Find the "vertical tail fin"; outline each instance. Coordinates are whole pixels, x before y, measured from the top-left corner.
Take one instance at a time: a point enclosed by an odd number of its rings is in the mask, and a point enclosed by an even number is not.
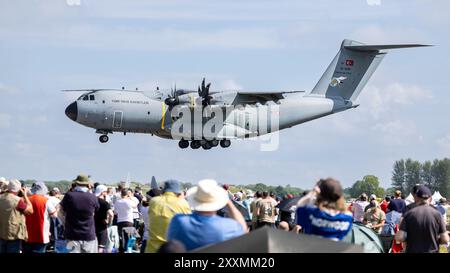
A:
[[[313,89],[310,94],[321,95],[332,98],[338,98],[354,102],[386,54],[383,50],[399,48],[419,47],[428,45],[413,44],[395,45],[367,45],[354,41],[345,39],[342,43],[341,48],[319,81]]]

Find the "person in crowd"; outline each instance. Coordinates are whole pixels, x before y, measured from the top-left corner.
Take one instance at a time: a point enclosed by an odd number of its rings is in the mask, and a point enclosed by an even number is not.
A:
[[[441,214],[445,224],[447,224],[447,206],[446,208],[447,200],[444,198],[442,198],[437,202],[436,207],[436,208],[440,213]]]
[[[391,200],[389,196],[386,196],[383,201],[382,201],[380,205],[380,209],[385,213],[387,213],[387,208]]]
[[[121,194],[121,199],[117,201],[114,206],[115,211],[117,215],[117,223],[120,240],[119,252],[125,252],[125,247],[123,237],[123,229],[127,227],[134,227],[134,209],[137,209],[138,203],[134,200],[133,192],[129,189],[123,188]]]
[[[29,215],[33,213],[33,207],[28,197],[28,192],[27,188],[22,188],[20,181],[13,179],[8,183],[8,187],[6,192],[0,195],[0,253],[20,253],[22,241],[26,241],[28,238],[28,234],[26,226],[26,215]]]
[[[234,199],[233,198],[233,195],[230,191],[230,185],[228,184],[223,184],[222,188],[223,186],[223,190],[224,189],[226,190],[230,200]]]
[[[98,200],[94,194],[89,193],[89,185],[90,183],[88,175],[81,174],[73,181],[76,185],[72,191],[65,194],[64,198],[60,203],[59,218],[64,225],[64,229],[65,239],[68,241],[67,246],[67,250],[71,253],[97,253],[98,249],[95,228],[94,214],[99,208],[99,204]]]
[[[367,200],[367,194],[363,193],[362,193],[358,199],[358,200],[355,201],[352,206],[353,217],[354,221],[358,223],[362,223],[363,221],[365,210],[365,209],[369,204],[369,202]]]
[[[106,200],[107,194],[107,186],[98,184],[95,190],[95,196],[97,196],[99,204],[99,209],[95,213],[94,217],[95,221],[95,229],[98,245],[98,252],[102,253],[106,252],[106,247],[108,239],[108,233],[107,228],[112,222],[114,215],[110,205]]]
[[[292,206],[286,210],[280,210],[280,225],[282,222],[286,222],[288,224],[289,228],[289,230],[292,230],[294,228],[295,224],[295,215],[297,207],[296,206]],[[288,200],[293,198],[295,197],[291,194],[287,194],[285,197],[285,200]]]
[[[245,219],[249,228],[251,229],[252,227],[252,222],[253,216],[251,210],[251,204],[254,200],[254,193],[250,190],[246,190],[245,194],[245,198],[242,203],[242,204],[247,211],[246,216],[245,214]]]
[[[406,209],[406,205],[405,201],[401,198],[402,194],[400,190],[396,190],[394,195],[394,199],[391,200],[388,206],[388,211],[390,211],[394,210],[402,214],[404,213]]]
[[[339,241],[343,239],[352,228],[353,217],[350,212],[346,211],[345,200],[343,194],[343,190],[340,182],[332,178],[328,178],[319,180],[313,190],[297,202],[297,223],[301,228],[305,234],[311,234]]]
[[[276,207],[275,209],[276,203],[276,201],[270,197],[269,192],[265,191],[262,194],[262,199],[257,203],[256,210],[256,214],[258,218],[258,227],[268,226],[274,228],[275,226],[275,218],[277,214]]]
[[[130,198],[136,205],[137,206],[133,208],[133,226],[137,229],[139,229],[140,221],[140,203],[142,199],[141,189],[138,186],[133,193],[132,189],[128,189],[131,193]],[[138,190],[138,194],[136,194],[136,189]]]
[[[5,193],[3,192],[7,192],[8,188],[9,181],[4,178],[5,177],[0,177],[0,194]]]
[[[169,180],[164,183],[163,193],[161,196],[153,197],[149,203],[149,237],[147,241],[146,253],[155,253],[166,240],[166,236],[168,225],[176,213],[188,214],[192,212],[188,204],[185,199],[180,199],[177,195],[181,194],[181,187],[180,182],[173,180]]]
[[[115,188],[113,187],[108,187],[107,190],[107,194],[105,200],[106,201],[110,204],[110,205],[113,210],[113,201],[116,191],[115,193]]]
[[[145,198],[142,200],[141,211],[141,216],[143,221],[144,227],[144,231],[142,237],[142,242],[141,246],[140,253],[145,253],[148,237],[149,217],[149,210],[148,212],[149,206],[149,201],[150,199]]]
[[[371,204],[373,200],[374,202],[374,203],[377,207],[378,205],[378,203],[377,198],[375,194],[371,194],[368,201],[369,203],[370,204],[366,206],[364,210],[364,212],[367,212],[368,209],[372,207]]]
[[[241,235],[248,231],[247,225],[243,216],[228,197],[227,192],[217,184],[216,180],[206,179],[198,182],[198,186],[193,187],[187,191],[186,198],[194,213],[190,214],[179,214],[175,215],[170,223],[167,233],[167,241],[177,240],[184,244],[188,251],[204,246],[221,242]],[[217,211],[225,206],[228,206],[229,218],[226,218],[217,216]]]
[[[62,199],[58,198],[59,194],[55,189],[53,189],[49,191],[48,196],[49,201],[53,206],[54,207],[56,208],[57,207],[61,200]]]
[[[23,249],[23,253],[45,253],[47,245],[50,241],[50,228],[51,218],[57,217],[55,205],[46,196],[48,189],[43,182],[37,182],[32,185],[31,192],[32,194],[29,199],[33,207],[33,214],[26,215],[26,222],[28,237]]]
[[[384,225],[386,220],[386,216],[377,203],[376,200],[372,200],[369,205],[367,210],[364,215],[363,224],[369,227],[375,231],[377,233],[381,233],[381,230]]]
[[[432,195],[430,190],[425,186],[419,186],[415,195],[415,202],[418,205],[404,214],[400,224],[400,228],[395,237],[396,240],[402,242],[406,242],[406,253],[434,253],[439,251],[439,244],[448,244],[449,240],[449,236],[444,222],[440,213],[430,205],[430,200]]]
[[[410,210],[416,207],[417,205],[417,203],[415,202],[413,202],[409,204],[405,207],[405,209],[403,213],[405,213]],[[415,185],[414,185],[411,191],[411,194],[413,197],[415,201],[416,195],[416,193],[420,185],[421,184],[417,184]],[[405,203],[406,205],[406,200]]]
[[[250,209],[252,214],[252,230],[255,230],[258,226],[258,221],[257,210],[257,206],[258,202],[262,199],[262,192],[260,191],[256,191],[254,200],[252,202],[250,205]]]

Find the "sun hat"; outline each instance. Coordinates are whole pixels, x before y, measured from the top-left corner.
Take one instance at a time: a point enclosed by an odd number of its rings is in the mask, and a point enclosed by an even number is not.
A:
[[[189,189],[186,194],[186,199],[193,211],[217,211],[225,206],[229,200],[228,194],[226,190],[219,186],[215,180],[209,179],[198,181],[198,185]]]
[[[103,192],[107,192],[107,187],[104,185],[98,185],[95,189],[95,196],[97,196],[97,197],[101,195]]]
[[[89,186],[89,182],[90,183],[88,175],[83,174],[79,174],[75,180],[72,181],[74,182],[78,185],[85,186]]]
[[[16,193],[20,191],[21,187],[21,182],[19,180],[15,179],[11,179],[9,182],[8,186],[8,190],[9,192],[13,192]]]

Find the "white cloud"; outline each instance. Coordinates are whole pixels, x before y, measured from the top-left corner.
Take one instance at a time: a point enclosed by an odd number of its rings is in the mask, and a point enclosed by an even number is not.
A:
[[[391,110],[400,106],[408,106],[421,101],[434,99],[431,91],[423,88],[417,85],[395,82],[384,86],[372,85],[368,85],[363,91],[358,101],[366,112],[367,110],[374,119],[379,119],[381,115]]]
[[[372,133],[373,133],[380,137],[384,144],[388,145],[395,146],[407,145],[414,141],[423,141],[423,136],[419,135],[415,124],[413,121],[397,120],[382,122],[378,123],[372,127]]]

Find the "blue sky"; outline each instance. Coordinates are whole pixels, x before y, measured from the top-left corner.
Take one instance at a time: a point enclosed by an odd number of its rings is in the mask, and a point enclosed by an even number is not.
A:
[[[90,173],[95,181],[113,182],[125,179],[128,172],[133,180],[149,182],[153,174],[160,180],[171,178],[194,182],[204,178],[214,178],[222,183],[243,184],[261,182],[274,185],[293,185],[308,189],[321,177],[334,176],[348,186],[367,174],[377,175],[384,187],[390,184],[392,164],[397,159],[411,157],[422,161],[450,156],[450,96],[448,92],[448,72],[450,68],[450,30],[450,1],[390,1],[382,0],[314,1],[234,1],[213,1],[169,0],[154,1],[82,0],[14,1],[0,0],[0,176],[52,180],[71,179],[81,172]],[[230,148],[205,151],[180,150],[175,142],[145,135],[112,135],[108,144],[101,145],[94,131],[70,121],[64,114],[65,107],[78,95],[58,92],[62,89],[91,88],[126,88],[154,89],[157,85],[168,88],[174,83],[187,88],[195,88],[204,76],[212,82],[212,90],[235,88],[247,90],[311,90],[335,54],[344,37],[367,43],[423,43],[437,45],[433,47],[391,51],[383,61],[359,98],[359,108],[313,121],[281,132],[279,150],[272,152],[260,152],[260,141],[235,141]]]

